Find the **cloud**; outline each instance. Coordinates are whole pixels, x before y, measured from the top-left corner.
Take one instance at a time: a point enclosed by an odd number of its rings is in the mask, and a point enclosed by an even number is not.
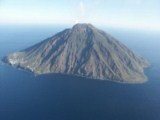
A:
[[[100,4],[102,0],[92,0],[94,1],[90,2],[84,1],[86,2],[83,1],[79,2],[78,7],[78,17],[75,21],[75,23],[79,23],[80,21],[80,23],[89,22],[89,20],[90,12],[95,9],[96,9],[97,5],[99,5],[99,2]]]
[[[82,22],[82,19],[84,19],[85,13],[86,9],[85,11],[85,6],[84,2],[79,2],[78,6],[78,10],[76,14],[77,14],[77,17],[75,21],[76,24]]]
[[[86,22],[86,11],[87,13],[86,8],[86,4],[82,1],[79,3],[78,10],[79,8],[78,13],[78,17],[76,21],[74,22],[77,23],[82,22]]]
[[[80,2],[79,5],[80,11],[80,15],[83,17],[84,16],[86,11],[86,7],[84,3],[85,2]]]
[[[128,3],[132,5],[142,5],[144,1],[145,0],[127,0],[127,4]]]

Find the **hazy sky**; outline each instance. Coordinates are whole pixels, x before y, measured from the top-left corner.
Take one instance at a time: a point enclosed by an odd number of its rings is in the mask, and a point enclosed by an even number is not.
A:
[[[148,29],[156,29],[160,30],[160,0],[0,0],[0,23],[37,23],[41,24],[44,23],[63,24],[73,24],[79,22],[85,22],[99,25],[103,25],[123,27],[143,28]]]

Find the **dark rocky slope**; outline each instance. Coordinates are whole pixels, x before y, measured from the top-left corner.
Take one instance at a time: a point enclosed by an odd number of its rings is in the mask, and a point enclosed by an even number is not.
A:
[[[59,73],[71,75],[75,75],[87,77],[96,79],[107,80],[111,80],[120,82],[135,83],[140,83],[145,82],[147,78],[144,73],[144,68],[149,67],[149,63],[141,57],[135,54],[124,45],[114,38],[108,34],[103,31],[96,28],[90,24],[75,24],[71,29],[67,29],[33,46],[19,52],[16,52],[5,57],[4,57],[3,61],[17,67],[23,68],[38,74],[55,73]]]

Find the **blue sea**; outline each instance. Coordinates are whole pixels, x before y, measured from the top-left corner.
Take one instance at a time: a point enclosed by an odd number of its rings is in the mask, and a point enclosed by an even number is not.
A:
[[[59,75],[49,75],[35,76],[34,74],[14,68],[1,62],[0,65],[0,120],[160,120],[160,34],[154,31],[125,29],[104,28],[104,30],[125,44],[136,53],[144,57],[152,64],[152,68],[145,70],[148,77],[148,82],[141,84],[121,84],[112,82],[95,80],[73,76]],[[23,49],[49,37],[69,26],[47,25],[0,25],[0,59],[2,59],[5,55]]]

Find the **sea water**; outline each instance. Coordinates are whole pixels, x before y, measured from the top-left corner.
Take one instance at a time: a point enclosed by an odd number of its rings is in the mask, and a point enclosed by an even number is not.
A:
[[[121,84],[112,82],[95,80],[85,78],[62,75],[49,75],[35,76],[34,74],[11,67],[11,66],[0,63],[0,120],[160,120],[160,62],[160,36],[157,32],[129,30],[125,29],[107,29],[106,27],[105,31],[108,32],[126,45],[136,53],[148,59],[153,66],[149,69],[145,71],[148,77],[148,82],[141,84]],[[53,26],[45,25],[47,26],[33,25],[0,25],[0,59],[1,59],[8,54],[25,48],[53,35],[57,32],[63,30],[67,26]]]

